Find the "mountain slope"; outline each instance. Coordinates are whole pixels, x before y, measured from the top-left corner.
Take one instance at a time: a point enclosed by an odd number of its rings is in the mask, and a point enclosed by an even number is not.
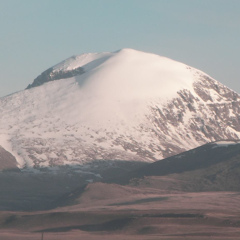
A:
[[[38,77],[28,89],[0,99],[0,110],[2,114],[0,121],[0,145],[14,155],[20,167],[29,167],[85,164],[94,160],[104,160],[155,161],[190,149],[211,141],[226,139],[240,139],[240,96],[204,73],[181,63],[149,53],[145,53],[130,49],[124,49],[113,53],[85,54],[70,58],[53,67],[48,71]],[[77,69],[81,69],[80,74]]]
[[[138,185],[169,190],[192,191],[194,192],[199,191],[240,191],[240,144],[240,140],[236,141],[222,141],[210,143],[177,155],[161,160],[140,168],[107,180],[106,182],[126,184],[130,182]]]

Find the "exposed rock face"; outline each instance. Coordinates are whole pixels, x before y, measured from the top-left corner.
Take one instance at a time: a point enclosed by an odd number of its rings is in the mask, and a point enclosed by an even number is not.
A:
[[[0,146],[0,170],[15,169],[17,169],[17,162],[14,156],[10,153]]]
[[[0,99],[0,110],[3,114],[0,120],[0,136],[9,140],[15,156],[19,156],[19,165],[32,167],[45,166],[86,164],[94,160],[156,161],[199,146],[205,143],[225,139],[240,139],[240,96],[236,93],[201,71],[163,57],[127,49],[113,53],[91,54],[86,54],[63,62],[46,71],[31,84],[28,90]],[[66,76],[75,76],[74,78],[45,83]],[[36,88],[31,87],[44,84]]]
[[[189,142],[189,146],[193,144],[193,142],[205,143],[225,139],[239,139],[240,125],[240,96],[223,85],[218,83],[209,77],[199,72],[197,72],[198,80],[194,84],[194,90],[197,95],[193,95],[189,90],[182,90],[178,92],[178,96],[164,106],[157,107],[159,106],[152,107],[152,115],[151,117],[156,127],[156,134],[161,141],[160,146],[166,149],[163,153],[163,157],[168,157],[183,150],[182,144],[182,140]],[[174,141],[166,141],[165,136],[171,136]],[[173,154],[169,154],[171,148]]]
[[[78,67],[78,68],[68,71],[67,70],[63,71],[64,70],[54,71],[54,68],[50,68],[45,71],[35,79],[34,79],[33,83],[28,85],[26,89],[31,89],[29,88],[40,86],[45,83],[56,80],[70,78],[84,73],[84,69],[82,67]]]

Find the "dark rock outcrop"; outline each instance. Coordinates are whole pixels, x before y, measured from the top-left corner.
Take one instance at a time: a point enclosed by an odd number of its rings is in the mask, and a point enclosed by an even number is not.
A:
[[[45,83],[48,82],[56,80],[64,79],[76,76],[84,73],[84,69],[82,67],[78,67],[78,68],[68,71],[64,71],[62,70],[58,71],[54,71],[53,67],[48,69],[42,73],[36,78],[34,79],[33,83],[28,85],[26,89],[29,89],[35,87],[40,86]]]
[[[17,167],[17,162],[14,156],[3,148],[3,147],[0,146],[0,170],[19,169]]]

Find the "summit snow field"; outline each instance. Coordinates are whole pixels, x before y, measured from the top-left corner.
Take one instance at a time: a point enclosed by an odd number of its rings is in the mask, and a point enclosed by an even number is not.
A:
[[[240,139],[240,96],[236,93],[201,71],[176,61],[150,53],[146,53],[130,49],[123,49],[112,53],[90,53],[74,56],[50,68],[40,75],[24,90],[5,97],[0,98],[0,146],[10,153],[15,157],[19,167],[50,167],[62,165],[85,165],[97,160],[121,160],[151,162],[168,157],[201,145],[205,143],[225,139]]]

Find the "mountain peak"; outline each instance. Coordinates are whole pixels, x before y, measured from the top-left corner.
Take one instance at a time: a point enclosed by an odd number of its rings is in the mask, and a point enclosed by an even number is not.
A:
[[[208,142],[224,139],[240,139],[240,96],[206,74],[198,70],[176,61],[150,53],[146,53],[131,49],[123,49],[115,52],[95,53],[87,53],[71,57],[50,68],[35,79],[28,89],[0,100],[0,107],[2,115],[0,122],[0,145],[16,158],[20,166],[44,166],[84,164],[96,160],[104,160],[113,159],[135,161],[155,161],[193,148]]]
[[[147,53],[140,51],[128,48],[124,48],[114,52],[90,53],[85,53],[80,55],[76,55],[72,56],[48,69],[42,73],[35,79],[34,79],[33,83],[28,85],[27,89],[34,87],[39,86],[47,82],[62,79],[73,77],[77,76],[82,74],[96,69],[100,67],[106,62],[111,65],[110,67],[116,70],[115,74],[119,76],[126,71],[128,71],[128,74],[135,75],[138,71],[140,76],[136,76],[133,78],[143,78],[147,79],[146,74],[157,74],[162,71],[162,72],[167,74],[167,72],[176,73],[180,74],[179,80],[182,73],[186,75],[188,71],[183,72],[188,67],[183,64],[170,59],[165,57],[150,53]],[[149,79],[152,79],[152,76],[149,76]],[[144,76],[141,75],[144,71]],[[124,71],[122,73],[121,67]]]
[[[134,53],[145,53],[145,52],[137,50],[130,48],[124,48],[120,49],[114,52],[117,53],[121,53],[119,52],[124,53],[129,53],[127,54]]]

